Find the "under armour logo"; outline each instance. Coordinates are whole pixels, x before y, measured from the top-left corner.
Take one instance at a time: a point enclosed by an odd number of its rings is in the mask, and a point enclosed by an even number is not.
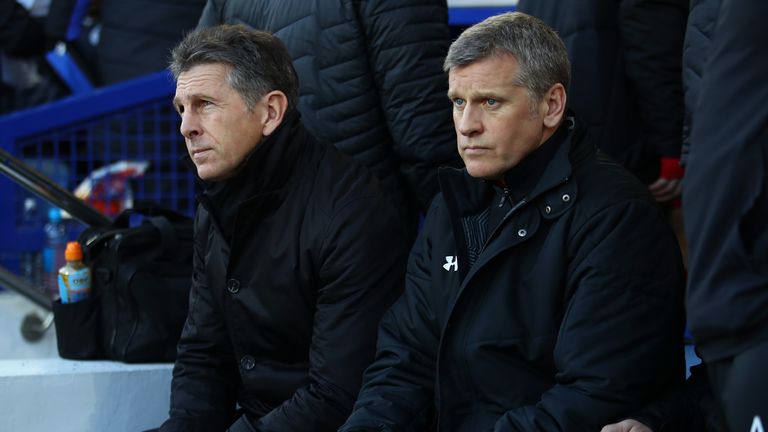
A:
[[[755,416],[751,427],[750,432],[764,432],[764,429],[761,420],[759,416]]]
[[[443,268],[447,271],[451,271],[451,268],[453,271],[457,271],[458,267],[457,258],[457,256],[445,256],[446,262],[447,263],[443,265]]]

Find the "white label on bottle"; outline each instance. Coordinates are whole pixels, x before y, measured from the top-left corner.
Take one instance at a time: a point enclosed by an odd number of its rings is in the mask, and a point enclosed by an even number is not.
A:
[[[72,303],[86,299],[90,295],[91,279],[90,269],[86,267],[70,272],[68,276],[59,272],[58,281],[59,289],[62,303]]]

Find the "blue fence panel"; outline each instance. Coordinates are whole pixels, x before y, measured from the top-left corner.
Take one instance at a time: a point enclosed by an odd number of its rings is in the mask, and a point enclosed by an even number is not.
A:
[[[502,6],[495,6],[473,7],[468,6],[458,7],[453,7],[449,8],[449,25],[459,27],[466,27],[472,25],[492,16],[515,10],[515,5],[513,4]]]
[[[86,94],[73,96],[46,105],[0,117],[0,147],[27,163],[65,188],[71,191],[94,170],[118,161],[146,161],[150,165],[143,177],[130,181],[134,201],[151,201],[192,216],[195,208],[195,176],[180,159],[186,152],[179,130],[179,119],[171,104],[174,88],[173,80],[165,71],[142,78],[95,90]],[[0,213],[0,263],[19,273],[42,247],[44,240],[43,227],[49,205],[0,174],[0,196],[3,200]],[[72,223],[70,237],[74,237],[82,227]]]

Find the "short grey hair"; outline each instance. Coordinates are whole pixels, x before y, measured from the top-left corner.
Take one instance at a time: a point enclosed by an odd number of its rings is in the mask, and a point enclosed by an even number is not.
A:
[[[567,92],[570,82],[570,63],[565,45],[555,31],[539,19],[520,12],[510,12],[490,17],[466,30],[451,44],[443,66],[444,71],[448,72],[451,68],[468,65],[486,58],[506,53],[514,56],[520,65],[514,83],[527,89],[531,101],[538,102],[555,83],[563,84]]]
[[[254,30],[242,25],[220,25],[196,30],[190,33],[172,50],[169,69],[177,81],[180,74],[196,66],[206,64],[221,64],[229,66],[230,70],[227,79],[228,84],[243,97],[247,107],[252,111],[261,97],[274,90],[280,90],[287,96],[289,109],[296,107],[299,91],[298,78],[286,47],[278,38],[268,33]]]

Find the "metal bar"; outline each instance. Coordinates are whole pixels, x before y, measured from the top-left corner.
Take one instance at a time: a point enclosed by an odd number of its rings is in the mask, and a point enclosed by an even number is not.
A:
[[[0,266],[0,285],[21,295],[37,305],[49,311],[52,311],[52,304],[49,297],[34,286],[1,265]]]
[[[0,173],[4,174],[21,186],[52,204],[66,211],[75,218],[87,225],[97,227],[105,227],[111,225],[111,219],[104,215],[70,193],[16,158],[0,147]]]

